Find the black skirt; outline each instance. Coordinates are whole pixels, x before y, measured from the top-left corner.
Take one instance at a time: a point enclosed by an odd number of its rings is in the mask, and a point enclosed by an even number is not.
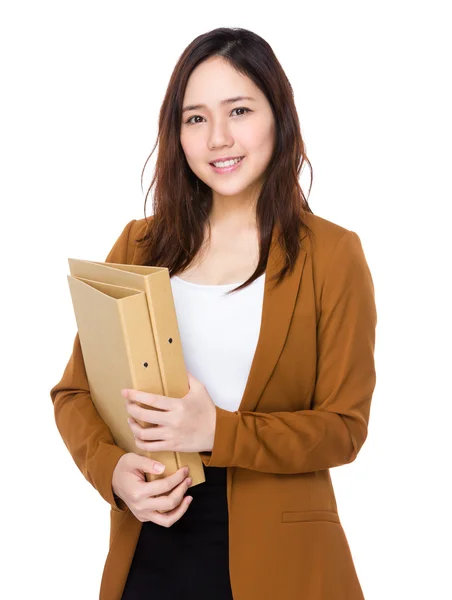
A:
[[[193,500],[185,514],[169,528],[158,525],[150,521],[143,524],[121,600],[174,600],[180,598],[186,600],[233,600],[229,575],[228,534],[228,517],[226,487],[226,467],[204,467],[206,481],[187,490],[185,495],[193,496]]]

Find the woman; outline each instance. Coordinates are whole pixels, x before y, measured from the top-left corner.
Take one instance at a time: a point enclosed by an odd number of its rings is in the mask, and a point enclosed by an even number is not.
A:
[[[307,158],[290,85],[269,44],[248,30],[221,28],[197,37],[182,54],[172,75],[159,117],[159,151],[154,178],[154,217],[129,221],[107,257],[107,262],[168,266],[190,387],[183,401],[132,390],[123,391],[138,449],[200,452],[207,482],[192,487],[185,471],[147,483],[143,473],[157,470],[155,461],[120,449],[93,407],[77,333],[71,358],[60,382],[50,390],[57,426],[78,467],[111,507],[110,549],[104,570],[99,598],[106,600],[197,598],[247,600],[361,600],[363,595],[337,509],[329,469],[354,461],[366,438],[371,400],[375,384],[374,349],[377,319],[372,278],[357,233],[313,214],[297,181],[301,166]],[[159,426],[154,428],[140,428],[140,420]]]

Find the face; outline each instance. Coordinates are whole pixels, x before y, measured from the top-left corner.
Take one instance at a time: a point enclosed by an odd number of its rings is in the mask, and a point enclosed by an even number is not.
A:
[[[273,115],[270,105],[265,96],[249,78],[237,72],[221,57],[214,57],[202,63],[192,72],[188,81],[183,101],[183,108],[194,105],[198,106],[182,112],[181,131],[181,144],[190,168],[205,184],[212,188],[214,201],[219,198],[233,197],[242,201],[252,198],[261,187],[265,170],[270,160],[274,145],[275,127]],[[211,162],[223,157],[243,157],[239,164],[223,168],[215,168]],[[239,96],[252,98],[223,103],[223,101]]]

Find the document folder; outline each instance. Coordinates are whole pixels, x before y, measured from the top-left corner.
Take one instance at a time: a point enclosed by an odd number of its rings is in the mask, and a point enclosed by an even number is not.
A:
[[[205,481],[203,462],[198,452],[146,451],[135,446],[135,439],[127,422],[128,415],[121,389],[128,388],[178,398],[185,396],[190,391],[183,354],[168,269],[161,267],[98,262],[69,258],[70,275],[67,276],[92,400],[100,416],[109,428],[117,445],[126,451],[149,457],[166,465],[163,475],[146,473],[147,482],[174,474],[182,466],[189,466],[193,486]],[[156,425],[138,421],[144,428]]]

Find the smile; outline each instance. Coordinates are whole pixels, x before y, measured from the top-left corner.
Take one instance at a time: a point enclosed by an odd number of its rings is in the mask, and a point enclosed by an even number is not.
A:
[[[209,163],[213,170],[217,173],[229,173],[229,172],[237,170],[240,166],[244,159],[244,157],[240,157],[239,159],[235,159],[232,163],[232,161],[228,161],[225,163],[218,163],[220,164],[224,164],[227,166],[216,166],[213,164]]]

